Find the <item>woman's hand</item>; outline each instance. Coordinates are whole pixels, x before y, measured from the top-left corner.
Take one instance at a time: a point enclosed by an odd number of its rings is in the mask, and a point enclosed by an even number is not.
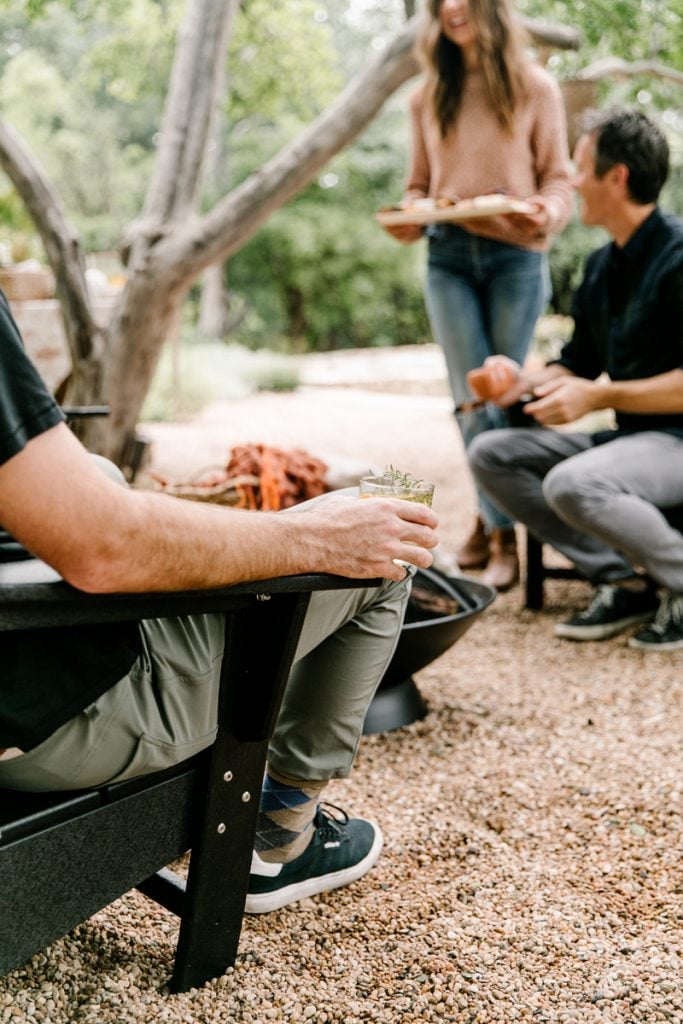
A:
[[[514,227],[518,234],[530,240],[545,238],[549,232],[550,226],[550,218],[548,210],[544,203],[537,200],[530,200],[535,209],[529,213],[510,213],[504,215],[510,224]]]
[[[402,224],[390,226],[383,225],[386,232],[402,243],[407,244],[417,241],[423,235],[423,226],[415,224]]]

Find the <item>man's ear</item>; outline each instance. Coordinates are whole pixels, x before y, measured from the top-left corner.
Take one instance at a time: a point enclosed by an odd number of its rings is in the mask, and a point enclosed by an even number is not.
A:
[[[612,166],[608,172],[611,183],[622,189],[624,194],[628,194],[629,188],[629,178],[630,174],[628,166],[622,163],[619,163]]]

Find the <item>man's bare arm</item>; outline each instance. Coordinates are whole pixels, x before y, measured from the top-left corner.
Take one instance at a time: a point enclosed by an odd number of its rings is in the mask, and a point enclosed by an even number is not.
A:
[[[606,390],[605,395],[606,406],[622,412],[649,414],[683,413],[683,369],[677,369],[646,379],[627,381],[610,381],[605,386]]]
[[[534,390],[536,400],[525,405],[525,412],[542,425],[559,425],[572,422],[589,412],[611,408],[619,412],[650,414],[683,413],[683,370],[678,369],[648,378],[631,381],[588,380],[572,376],[566,379],[558,378],[536,386]]]
[[[55,568],[70,583],[89,592],[175,590],[227,585],[242,581],[307,572],[327,572],[357,578],[403,579],[404,571],[393,559],[401,559],[426,568],[433,561],[429,549],[437,545],[436,515],[424,505],[397,500],[364,501],[333,495],[294,516],[276,513],[257,513],[213,507],[119,486],[102,472],[67,428],[61,424],[34,438],[22,451],[0,467],[0,523],[29,550]]]

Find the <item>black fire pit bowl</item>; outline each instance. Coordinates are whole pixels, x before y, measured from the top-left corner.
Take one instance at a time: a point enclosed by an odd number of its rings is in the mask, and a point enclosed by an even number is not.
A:
[[[434,569],[418,569],[414,581],[414,587],[456,600],[460,609],[453,614],[442,615],[437,612],[422,611],[411,599],[396,650],[366,716],[363,732],[369,734],[394,730],[424,717],[427,711],[427,707],[412,677],[413,673],[422,669],[448,650],[470,627],[475,620],[495,598],[496,590],[470,577],[448,577]]]

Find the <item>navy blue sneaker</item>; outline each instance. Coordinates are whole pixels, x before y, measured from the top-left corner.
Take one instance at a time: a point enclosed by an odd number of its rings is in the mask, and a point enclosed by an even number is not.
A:
[[[597,587],[593,597],[587,609],[574,615],[564,622],[556,624],[554,631],[556,636],[581,641],[607,639],[638,623],[650,620],[654,617],[659,602],[654,587],[649,586],[642,590],[636,591],[610,584],[604,584]]]
[[[628,643],[631,647],[644,650],[671,651],[683,649],[683,594],[666,593],[663,597],[658,610],[652,623],[629,639]]]
[[[383,844],[382,832],[376,824],[360,819],[350,819],[342,810],[340,818],[333,817],[319,805],[314,821],[315,832],[309,845],[301,855],[286,864],[267,863],[254,851],[245,911],[252,914],[270,912],[302,899],[349,884],[365,875],[378,860]]]

